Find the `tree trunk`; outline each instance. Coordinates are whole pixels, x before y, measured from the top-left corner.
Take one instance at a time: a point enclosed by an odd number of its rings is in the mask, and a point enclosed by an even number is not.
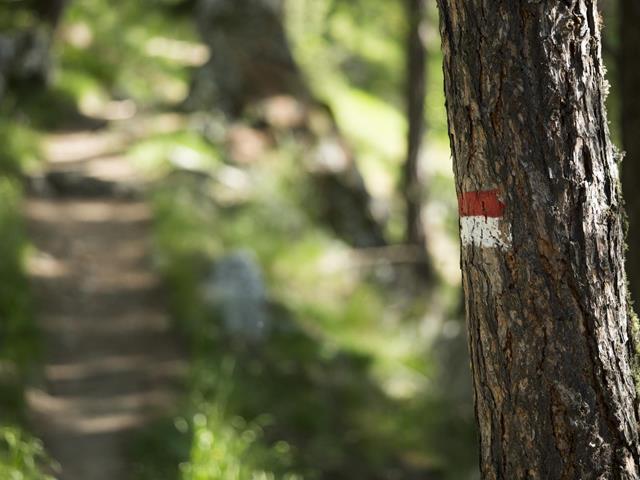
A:
[[[196,9],[197,15],[196,22],[201,35],[212,51],[211,59],[195,77],[188,102],[199,106],[216,106],[232,116],[239,116],[250,103],[270,96],[283,94],[298,97],[308,97],[308,92],[297,65],[293,58],[283,25],[281,0],[199,0]]]
[[[60,21],[66,5],[66,0],[37,0],[35,3],[35,9],[42,20],[48,24],[53,28],[56,28]]]
[[[31,92],[35,89],[42,88],[46,83],[50,68],[50,49],[51,39],[49,32],[36,28],[35,29],[4,33],[0,33],[0,100],[7,91],[26,91]]]
[[[623,146],[626,153],[622,168],[622,179],[624,195],[629,224],[627,239],[629,249],[627,259],[627,268],[629,276],[631,298],[637,308],[640,304],[640,191],[637,183],[640,178],[640,65],[638,61],[638,49],[640,45],[640,2],[636,0],[620,0],[620,48],[618,54],[618,62],[621,102],[621,127]]]
[[[407,11],[409,22],[409,29],[407,41],[407,112],[408,124],[407,147],[407,157],[404,170],[403,186],[406,208],[406,243],[424,249],[424,258],[418,265],[419,270],[426,276],[431,276],[431,268],[427,252],[427,245],[424,224],[422,220],[423,190],[424,185],[421,176],[419,163],[423,137],[425,132],[425,123],[424,106],[426,91],[426,73],[427,51],[422,35],[426,12],[426,5],[425,0],[407,0]]]
[[[18,14],[28,12],[33,18],[31,26],[0,32],[0,100],[7,90],[23,90],[31,93],[34,89],[41,88],[46,84],[51,66],[50,51],[52,40],[52,33],[57,26],[65,6],[65,0],[37,0],[21,5],[24,11],[12,11],[9,6],[0,11],[0,15],[5,15],[10,19],[14,19]]]
[[[371,198],[352,154],[346,144],[329,108],[313,98],[293,57],[283,24],[281,0],[198,0],[198,29],[213,53],[211,59],[195,77],[187,104],[188,108],[219,108],[232,118],[240,117],[245,111],[262,103],[262,111],[269,99],[284,98],[298,104],[302,119],[285,127],[306,143],[304,150],[308,153],[302,165],[307,165],[314,181],[314,206],[317,214],[340,237],[353,246],[361,248],[385,245],[384,230],[372,213]],[[266,129],[273,126],[264,121]]]
[[[594,1],[439,0],[449,127],[461,217],[462,266],[477,417],[480,431],[481,469],[483,479],[639,479],[638,415],[636,391],[632,374],[631,318],[627,309],[622,212],[617,162],[609,136],[604,101],[606,88],[601,56],[599,16]]]

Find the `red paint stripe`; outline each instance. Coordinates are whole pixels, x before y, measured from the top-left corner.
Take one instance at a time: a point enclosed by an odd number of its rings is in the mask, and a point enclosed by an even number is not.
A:
[[[497,217],[502,217],[505,209],[505,204],[499,200],[498,196],[499,192],[497,189],[484,191],[468,192],[459,195],[458,199],[459,211],[460,216],[474,216]]]

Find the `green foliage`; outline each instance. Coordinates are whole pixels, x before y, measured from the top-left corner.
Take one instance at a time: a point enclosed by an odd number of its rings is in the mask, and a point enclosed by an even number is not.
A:
[[[19,365],[25,365],[32,355],[32,348],[33,329],[28,285],[24,274],[23,267],[25,241],[19,206],[20,202],[19,190],[15,182],[5,178],[0,178],[0,230],[3,234],[0,238],[0,278],[5,279],[0,284],[0,317],[2,321],[0,325],[0,358],[9,359]]]
[[[394,2],[354,0],[292,0],[286,2],[287,29],[293,45],[296,58],[300,64],[314,93],[331,107],[341,129],[354,149],[359,167],[370,191],[380,198],[387,199],[394,213],[388,225],[388,238],[400,241],[404,233],[404,224],[401,216],[404,208],[404,202],[398,191],[406,152],[407,123],[405,118],[406,48],[407,21],[404,1]],[[427,129],[425,139],[430,147],[425,157],[428,166],[445,166],[451,178],[450,157],[443,84],[442,57],[437,32],[437,13],[434,2],[429,8],[426,35],[428,54],[425,114]],[[449,196],[453,190],[453,182],[449,181]]]
[[[341,81],[341,75],[346,75],[347,81],[355,87],[368,91],[392,103],[401,103],[403,61],[404,57],[402,45],[404,29],[402,2],[358,2],[300,0],[286,2],[288,30],[294,46],[296,55],[314,88],[324,95],[331,91],[323,86],[327,80]]]
[[[130,97],[144,103],[165,102],[186,93],[189,72],[177,60],[157,53],[149,54],[151,43],[165,40],[194,42],[197,37],[189,18],[185,16],[177,16],[170,9],[175,2],[152,0],[134,1],[84,0],[79,2],[71,2],[65,16],[65,40],[58,45],[57,49],[62,75],[59,81],[67,88],[76,88],[75,95],[80,99],[88,95]]]
[[[0,478],[8,480],[55,480],[50,476],[42,473],[42,465],[51,464],[44,451],[42,444],[39,440],[27,435],[19,429],[8,427],[0,427]]]
[[[4,426],[5,422],[14,422],[22,419],[23,399],[22,388],[25,370],[32,365],[37,352],[28,285],[23,268],[25,238],[20,213],[20,191],[16,182],[6,177],[0,177],[0,270],[0,276],[3,280],[0,284],[0,363],[0,478],[14,480],[43,480],[51,478],[41,473],[40,466],[46,459],[40,442],[24,433],[18,428],[11,428]]]
[[[20,198],[19,189],[15,182],[6,177],[0,177],[0,267],[0,310],[0,478],[26,480],[42,480],[46,478],[38,471],[38,463],[42,458],[42,447],[37,441],[28,437],[18,429],[3,427],[4,422],[14,422],[22,418],[23,398],[22,386],[24,371],[33,361],[35,351],[34,344],[34,334],[27,283],[23,271],[23,253],[25,242],[19,207]]]
[[[193,172],[208,173],[221,165],[221,154],[219,148],[206,140],[203,136],[193,131],[185,130],[179,132],[148,137],[131,148],[129,155],[136,166],[150,178],[162,178],[177,168],[183,168]]]
[[[316,95],[325,100],[335,113],[339,124],[357,149],[359,165],[369,183],[392,172],[391,179],[396,174],[404,153],[406,123],[403,116],[404,100],[403,10],[400,2],[371,2],[366,6],[356,2],[300,0],[287,2],[287,26],[296,57]]]
[[[30,128],[26,122],[10,122],[5,119],[0,118],[0,176],[16,176],[25,169],[37,163],[39,155],[38,140],[37,134]],[[0,116],[5,116],[10,113],[6,109],[0,109]]]
[[[181,479],[186,480],[275,480],[276,478],[286,480],[298,480],[302,477],[292,473],[274,474],[273,472],[260,469],[260,465],[286,465],[291,463],[290,446],[284,441],[279,442],[270,449],[264,448],[260,442],[265,435],[264,428],[270,424],[268,416],[264,416],[249,424],[241,417],[226,418],[218,407],[207,404],[208,413],[196,413],[192,420],[193,441],[189,461],[181,465]]]
[[[18,179],[22,172],[37,163],[39,154],[37,133],[28,126],[28,122],[24,118],[23,121],[12,121],[0,120],[0,233],[0,276],[3,280],[0,284],[0,361],[11,361],[14,365],[27,366],[33,356],[34,338],[34,331],[28,284],[24,270],[26,240],[21,213],[21,186]],[[5,103],[4,111],[8,110]]]
[[[29,127],[28,118],[10,104],[16,99],[8,96],[2,108],[5,118],[10,111],[14,116],[14,121],[0,120],[0,280],[0,369],[0,478],[11,480],[45,480],[50,478],[42,473],[40,468],[46,461],[41,443],[27,434],[19,427],[6,426],[24,421],[24,409],[23,387],[27,371],[33,366],[38,351],[28,283],[25,273],[26,238],[21,213],[22,193],[18,178],[23,171],[37,163],[39,154],[37,133]]]

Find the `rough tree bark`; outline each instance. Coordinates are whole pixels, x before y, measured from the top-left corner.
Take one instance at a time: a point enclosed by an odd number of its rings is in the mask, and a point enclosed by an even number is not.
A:
[[[424,223],[422,219],[423,193],[424,185],[421,176],[419,162],[423,138],[425,131],[425,111],[427,50],[423,37],[423,30],[426,14],[426,0],[407,0],[407,12],[409,23],[409,30],[407,40],[407,115],[408,123],[407,146],[407,156],[403,174],[403,187],[406,209],[406,242],[410,245],[414,245],[424,250],[424,257],[418,266],[420,271],[427,277],[431,276],[432,272],[427,253],[427,246]]]
[[[627,306],[622,213],[617,160],[609,136],[604,103],[606,88],[602,64],[599,17],[594,0],[439,0],[449,129],[461,215],[462,265],[477,418],[480,430],[481,468],[483,479],[638,479],[639,475],[638,418],[637,396],[632,374],[631,318]]]
[[[310,152],[303,165],[309,165],[316,189],[315,202],[320,217],[341,237],[355,247],[373,247],[386,245],[383,229],[372,213],[370,196],[352,154],[349,150],[329,109],[313,98],[293,57],[283,24],[282,0],[199,0],[197,6],[199,31],[212,52],[211,60],[196,74],[187,104],[188,108],[219,108],[231,118],[238,118],[246,111],[270,98],[285,97],[296,102],[301,112],[300,120],[289,126],[289,130],[308,144],[306,150]],[[314,123],[324,124],[319,129]]]
[[[640,190],[637,183],[640,178],[640,64],[638,60],[638,49],[640,45],[640,2],[636,0],[620,0],[620,48],[617,54],[619,75],[621,103],[621,126],[623,147],[626,153],[622,168],[622,180],[625,202],[629,223],[627,238],[627,243],[629,248],[627,258],[627,269],[629,277],[631,298],[634,302],[636,309],[640,306]]]

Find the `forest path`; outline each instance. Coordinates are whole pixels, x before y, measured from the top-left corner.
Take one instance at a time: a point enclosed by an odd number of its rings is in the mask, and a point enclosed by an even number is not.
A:
[[[131,192],[141,189],[141,182],[121,152],[136,135],[123,124],[119,130],[109,129],[52,134],[45,141],[46,166],[41,179],[32,181],[38,186],[26,201],[25,210],[29,234],[36,249],[29,266],[37,308],[37,317],[44,344],[44,380],[41,386],[29,388],[27,395],[34,430],[43,438],[47,452],[61,465],[55,476],[61,480],[126,480],[132,471],[126,445],[134,433],[158,416],[169,412],[174,403],[186,370],[185,359],[170,328],[159,280],[152,268],[150,254],[150,207]]]

